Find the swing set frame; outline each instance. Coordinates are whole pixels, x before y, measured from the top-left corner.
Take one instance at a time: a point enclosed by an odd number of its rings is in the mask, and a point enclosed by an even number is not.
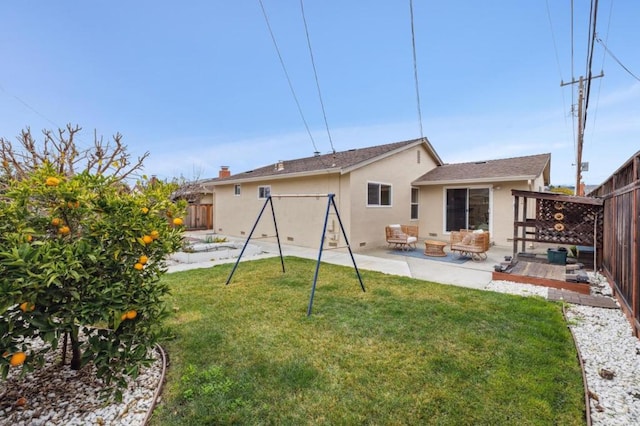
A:
[[[358,279],[362,292],[366,291],[349,242],[338,210],[335,201],[335,193],[328,193],[326,194],[291,194],[269,195],[261,209],[238,258],[227,280],[225,285],[229,284],[237,268],[247,246],[267,206],[270,205],[275,231],[282,269],[282,273],[285,273],[285,267],[279,235],[275,212],[272,199],[273,197],[284,198],[327,197],[327,205],[321,237],[318,256],[307,311],[307,316],[311,316],[313,303],[322,256],[327,227],[329,214],[332,206],[336,215]]]

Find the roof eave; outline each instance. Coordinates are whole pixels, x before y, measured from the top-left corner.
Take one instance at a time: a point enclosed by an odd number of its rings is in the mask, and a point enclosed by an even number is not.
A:
[[[363,161],[342,169],[341,174],[347,174],[353,171],[378,161],[382,159],[387,158],[401,152],[419,145],[425,145],[426,149],[432,156],[436,161],[436,165],[440,166],[444,164],[441,159],[431,145],[427,138],[423,138],[385,153]]]
[[[252,177],[246,177],[234,179],[226,179],[222,181],[212,182],[212,186],[219,186],[233,184],[257,182],[268,180],[270,181],[294,178],[315,176],[339,173],[341,168],[329,168],[325,169],[303,172],[280,174],[265,175]]]
[[[495,183],[513,181],[526,181],[533,180],[537,178],[537,176],[530,175],[528,176],[511,176],[499,177],[483,178],[453,179],[446,180],[424,181],[414,181],[411,185],[418,186],[428,186],[449,185],[470,184],[491,183]]]

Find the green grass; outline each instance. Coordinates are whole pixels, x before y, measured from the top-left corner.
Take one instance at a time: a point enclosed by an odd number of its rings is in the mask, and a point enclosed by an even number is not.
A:
[[[580,370],[570,334],[563,320],[560,305],[542,300],[471,290],[367,271],[361,272],[367,291],[362,293],[353,268],[322,264],[311,317],[305,316],[316,262],[295,258],[285,258],[286,273],[282,274],[279,258],[241,263],[230,285],[224,286],[232,265],[165,275],[173,291],[168,303],[176,312],[167,323],[174,337],[164,345],[171,359],[162,400],[151,421],[155,425],[261,424],[391,425],[410,424],[467,425],[515,425],[584,424],[584,403]]]

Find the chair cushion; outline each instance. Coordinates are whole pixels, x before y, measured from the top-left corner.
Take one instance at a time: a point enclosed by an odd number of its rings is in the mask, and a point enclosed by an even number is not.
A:
[[[412,236],[408,236],[406,240],[408,244],[414,243],[417,242],[417,238]]]
[[[461,242],[461,244],[466,245],[472,244],[473,238],[471,234],[466,234],[463,238]]]
[[[397,224],[392,224],[394,225],[389,225],[392,235],[395,238],[403,238],[406,236],[405,235],[402,231],[401,225]]]

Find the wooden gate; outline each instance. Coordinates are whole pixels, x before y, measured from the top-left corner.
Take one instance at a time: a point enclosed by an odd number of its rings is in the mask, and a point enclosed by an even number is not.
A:
[[[187,230],[209,229],[213,229],[213,206],[210,204],[191,204],[187,206],[187,212],[184,223]]]

